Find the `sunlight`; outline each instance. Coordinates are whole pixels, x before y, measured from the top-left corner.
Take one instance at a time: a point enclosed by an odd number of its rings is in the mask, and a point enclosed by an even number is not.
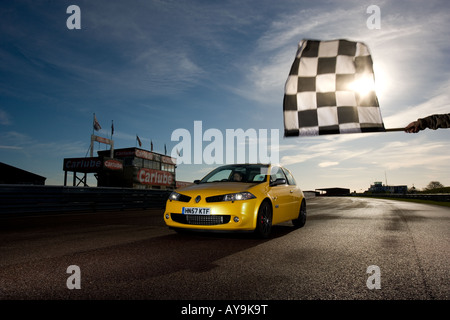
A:
[[[377,96],[380,101],[386,101],[389,96],[389,89],[392,88],[392,66],[388,66],[380,59],[374,67],[375,77],[375,89]],[[387,71],[390,70],[390,72]]]
[[[350,89],[356,92],[361,96],[365,96],[371,92],[375,91],[375,84],[373,78],[374,77],[366,76],[360,78],[356,80],[350,85]]]

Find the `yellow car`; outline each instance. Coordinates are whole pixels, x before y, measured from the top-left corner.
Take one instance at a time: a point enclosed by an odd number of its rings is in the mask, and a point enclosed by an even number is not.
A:
[[[177,190],[171,193],[167,201],[164,216],[165,223],[171,228],[176,230],[185,229],[197,229],[215,231],[253,231],[263,238],[268,238],[273,225],[292,220],[294,227],[303,227],[306,221],[306,203],[303,193],[297,185],[290,171],[278,165],[252,164],[233,164],[219,167],[212,171],[201,180],[195,180],[194,184]]]

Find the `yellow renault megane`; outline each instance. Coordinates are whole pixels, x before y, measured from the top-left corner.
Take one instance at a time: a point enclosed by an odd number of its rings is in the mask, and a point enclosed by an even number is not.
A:
[[[233,231],[253,231],[264,238],[268,237],[271,231],[272,225],[291,220],[294,226],[299,228],[304,226],[306,221],[306,202],[302,191],[297,185],[290,171],[278,165],[252,164],[233,164],[219,167],[212,171],[200,180],[196,180],[194,184],[177,190],[171,193],[167,201],[164,216],[165,223],[171,228],[176,230],[185,229],[191,229]]]

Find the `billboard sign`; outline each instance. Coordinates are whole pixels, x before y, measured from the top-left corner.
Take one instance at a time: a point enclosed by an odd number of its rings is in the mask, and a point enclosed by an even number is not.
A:
[[[101,158],[97,157],[88,157],[84,158],[65,158],[63,164],[63,170],[66,171],[74,172],[93,173],[98,172],[102,167],[102,162]]]
[[[173,173],[159,170],[143,168],[137,170],[136,182],[143,185],[151,185],[168,186],[172,186],[175,180]]]
[[[103,169],[110,170],[123,170],[123,166],[122,161],[114,159],[104,159],[104,161],[99,157],[88,157],[84,158],[64,158],[63,169],[65,171],[85,173],[97,173]]]
[[[110,170],[123,170],[123,165],[122,161],[121,161],[114,159],[107,159],[109,160],[105,160],[103,164],[104,168]]]

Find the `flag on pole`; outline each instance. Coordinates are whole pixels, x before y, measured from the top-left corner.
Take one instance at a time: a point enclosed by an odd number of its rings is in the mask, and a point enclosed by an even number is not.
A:
[[[151,150],[153,153],[153,143],[151,139]]]
[[[139,147],[142,147],[142,144],[140,138],[139,139],[138,135],[136,135],[136,139],[139,145]]]
[[[165,143],[164,146],[164,154],[167,155],[167,148]]]
[[[101,128],[101,127],[96,117],[95,112],[94,115],[93,127],[95,131],[99,131]]]
[[[113,136],[114,132],[114,124],[112,119],[111,130],[111,138]]]
[[[285,85],[283,108],[285,136],[308,136],[368,132],[381,132],[385,130],[375,90],[373,63],[368,47],[363,43],[339,39],[329,41],[303,40],[299,43],[298,50]]]

